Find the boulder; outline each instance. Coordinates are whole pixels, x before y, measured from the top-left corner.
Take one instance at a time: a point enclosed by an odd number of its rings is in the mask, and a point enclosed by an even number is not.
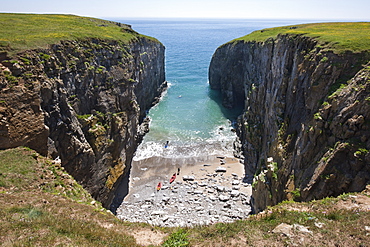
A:
[[[226,201],[230,200],[230,196],[228,195],[220,195],[219,198],[220,201]]]
[[[224,167],[217,167],[215,171],[216,172],[226,172],[226,168]]]
[[[181,178],[185,181],[194,181],[195,180],[195,176],[189,175],[185,175]]]
[[[237,190],[232,190],[230,194],[232,197],[238,197],[240,194],[241,193]]]

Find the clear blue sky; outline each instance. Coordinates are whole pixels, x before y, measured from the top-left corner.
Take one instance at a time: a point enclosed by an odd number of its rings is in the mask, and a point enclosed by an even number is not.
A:
[[[266,18],[273,19],[277,18],[290,19],[342,20],[361,20],[370,21],[370,0],[184,0],[186,1],[178,0],[0,0],[0,12],[35,13],[55,13],[72,14],[102,18],[119,17],[129,18],[134,17],[144,18],[159,17],[181,17],[204,18]]]

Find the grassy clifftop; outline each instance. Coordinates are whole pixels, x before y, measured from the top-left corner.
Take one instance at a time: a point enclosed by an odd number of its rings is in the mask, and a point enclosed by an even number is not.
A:
[[[64,170],[57,162],[48,159],[27,148],[0,150],[0,243],[4,246],[159,246],[167,247],[182,246],[288,246],[367,246],[370,240],[370,190],[361,193],[343,195],[337,198],[327,198],[322,200],[305,203],[284,202],[246,220],[240,220],[230,224],[224,223],[218,223],[213,225],[190,228],[159,228],[140,223],[129,223],[120,221],[96,203]]]
[[[0,51],[7,51],[10,53],[15,53],[24,50],[38,48],[46,48],[47,45],[57,43],[61,40],[72,40],[90,38],[106,39],[127,42],[141,35],[132,30],[130,26],[100,19],[70,15],[32,14],[26,14],[0,13],[0,21],[1,25],[0,32]]]
[[[149,226],[136,225],[122,222],[109,213],[84,190],[57,162],[48,159],[27,148],[0,150],[0,240],[1,246],[141,246],[133,236],[132,232],[141,233],[148,236],[157,232]],[[164,234],[158,233],[160,237],[159,241],[163,240]]]
[[[248,35],[236,39],[230,42],[241,41],[247,42],[250,41],[262,42],[272,38],[276,38],[279,34],[302,35],[314,38],[325,48],[332,50],[337,53],[348,51],[357,52],[370,51],[370,22],[345,22],[339,23],[318,23],[297,25],[263,29],[264,30],[255,31]]]

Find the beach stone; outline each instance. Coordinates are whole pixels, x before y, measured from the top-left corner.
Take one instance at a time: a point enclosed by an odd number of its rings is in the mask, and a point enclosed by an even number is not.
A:
[[[218,199],[214,196],[210,196],[209,199],[213,201],[217,200]]]
[[[197,194],[203,194],[203,192],[199,190],[196,190],[192,193]]]
[[[226,201],[230,200],[230,196],[226,195],[220,195],[219,198],[220,201]]]
[[[237,190],[232,190],[230,194],[232,197],[238,197],[240,194],[241,193]]]
[[[162,201],[167,202],[170,200],[170,197],[164,196],[162,199]]]
[[[184,181],[194,181],[195,180],[195,176],[184,175],[182,178]]]
[[[163,215],[166,213],[163,211],[157,210],[159,211],[153,211],[152,210],[151,215]]]
[[[209,210],[208,214],[211,215],[217,215],[217,211],[213,209],[211,210]]]
[[[240,186],[236,185],[232,187],[232,190],[240,190]]]
[[[223,186],[220,185],[216,186],[217,191],[221,192],[225,192],[226,190],[227,189]]]
[[[232,183],[232,185],[239,185],[240,183],[240,181],[238,180],[233,180]]]
[[[226,172],[226,168],[224,167],[217,167],[215,171],[216,172]]]

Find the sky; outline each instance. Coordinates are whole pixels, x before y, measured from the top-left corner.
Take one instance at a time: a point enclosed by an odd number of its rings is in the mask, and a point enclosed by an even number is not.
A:
[[[324,20],[339,20],[370,21],[370,0],[0,0],[0,12],[25,13],[50,13],[73,14],[83,16],[102,18],[192,18],[203,18],[270,19],[301,19]]]

